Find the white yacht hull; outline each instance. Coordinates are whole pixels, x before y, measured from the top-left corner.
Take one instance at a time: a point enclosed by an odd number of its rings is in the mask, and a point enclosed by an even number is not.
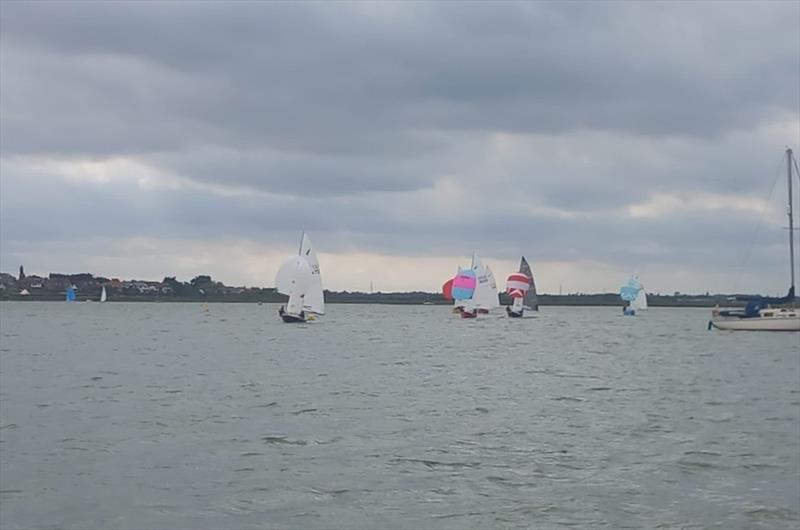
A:
[[[794,316],[783,316],[740,318],[720,317],[712,318],[710,324],[714,327],[721,330],[738,330],[761,331],[800,331],[800,315]]]

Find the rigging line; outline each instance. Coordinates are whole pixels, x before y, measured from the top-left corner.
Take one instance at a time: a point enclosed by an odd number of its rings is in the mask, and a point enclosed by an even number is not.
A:
[[[768,208],[777,183],[780,177],[780,172],[782,168],[783,160],[783,155],[777,167],[774,171],[775,175],[767,198],[765,202],[754,231],[751,238],[749,239],[750,243],[744,251],[740,260],[740,264],[739,273],[736,275],[740,278],[744,269],[748,265],[759,234]]]

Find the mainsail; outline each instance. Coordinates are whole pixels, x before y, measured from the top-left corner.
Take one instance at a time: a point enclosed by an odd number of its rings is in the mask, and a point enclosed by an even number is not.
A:
[[[317,255],[307,234],[303,233],[300,246],[300,256],[304,258],[309,264],[312,277],[306,293],[303,307],[307,311],[318,314],[324,314],[324,295],[322,286],[319,262]]]
[[[484,264],[477,255],[473,255],[473,270],[476,276],[476,284],[475,291],[473,298],[475,308],[489,310],[499,307],[499,297],[497,289],[496,281],[490,267]]]
[[[538,297],[536,289],[535,280],[530,266],[523,255],[520,262],[519,273],[526,275],[530,280],[530,288],[526,293],[523,299],[523,304],[533,310],[538,311]]]
[[[645,290],[642,285],[639,291],[636,298],[631,305],[636,311],[645,310],[648,308],[647,298],[646,295]]]
[[[101,291],[100,302],[106,302],[107,300],[107,294],[105,286],[103,286]]]

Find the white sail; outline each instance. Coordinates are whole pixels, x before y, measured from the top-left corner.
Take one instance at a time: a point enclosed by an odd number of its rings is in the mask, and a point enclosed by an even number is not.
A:
[[[308,235],[304,233],[301,239],[300,251],[300,255],[306,259],[310,267],[312,278],[305,297],[304,306],[304,310],[318,314],[324,314],[324,296],[321,279],[321,273],[318,258]]]
[[[490,310],[499,307],[499,295],[497,289],[496,281],[490,267],[484,264],[476,254],[473,258],[473,268],[475,271],[477,282],[473,299],[476,308]]]
[[[279,293],[290,296],[286,307],[287,314],[299,315],[304,308],[304,301],[312,281],[311,267],[306,259],[298,255],[290,258],[285,261],[280,268],[276,276],[276,288]]]
[[[276,288],[279,293],[286,295],[290,295],[295,289],[296,280],[298,276],[298,272],[305,268],[310,269],[308,262],[297,255],[289,258],[285,260],[277,272],[275,282]]]
[[[100,298],[100,302],[106,302],[107,300],[107,294],[105,286],[103,286],[102,289]]]
[[[635,300],[631,302],[631,306],[637,311],[646,310],[648,307],[647,299],[644,287],[642,287],[639,291]]]

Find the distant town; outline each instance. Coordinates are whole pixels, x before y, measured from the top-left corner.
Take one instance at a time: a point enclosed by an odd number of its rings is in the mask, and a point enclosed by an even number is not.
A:
[[[61,273],[49,273],[46,277],[27,273],[21,265],[18,274],[0,273],[0,300],[39,301],[63,301],[68,288],[73,287],[79,301],[99,300],[102,288],[106,288],[109,301],[144,302],[209,302],[278,303],[285,302],[286,296],[277,293],[275,288],[228,286],[207,275],[198,275],[185,283],[167,275],[161,281],[109,278],[86,273],[69,274]],[[329,303],[428,304],[451,304],[439,293],[421,292],[371,292],[331,291],[325,290],[325,300]],[[733,295],[709,294],[692,295],[676,292],[672,294],[648,293],[648,305],[667,307],[708,307],[733,304]],[[572,293],[563,295],[539,294],[539,305],[554,306],[617,306],[622,304],[617,293]],[[511,304],[511,299],[501,292],[500,299],[502,305]]]

